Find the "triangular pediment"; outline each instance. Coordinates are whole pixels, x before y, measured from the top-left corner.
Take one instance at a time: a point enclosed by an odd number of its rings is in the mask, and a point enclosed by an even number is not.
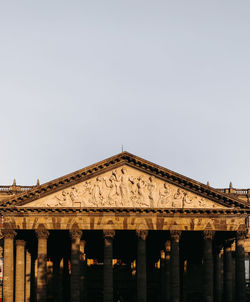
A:
[[[33,189],[3,201],[0,204],[1,207],[49,208],[156,208],[192,208],[206,209],[245,208],[249,208],[248,204],[238,199],[220,192],[215,189],[172,171],[138,157],[127,152],[122,153],[72,173],[33,188]]]
[[[208,199],[188,191],[182,188],[178,187],[152,175],[126,165],[117,168],[69,187],[24,205],[24,207],[85,207],[89,208],[94,207],[106,207],[145,208],[225,208],[225,207]]]

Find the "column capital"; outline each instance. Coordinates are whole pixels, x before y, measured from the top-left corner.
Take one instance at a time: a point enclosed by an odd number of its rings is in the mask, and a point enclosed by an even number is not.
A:
[[[215,233],[215,231],[211,230],[204,230],[203,233],[203,238],[206,240],[213,240]]]
[[[148,233],[148,231],[146,230],[136,230],[137,237],[140,239],[145,240],[146,240]]]
[[[181,238],[182,231],[174,230],[170,230],[170,232],[171,240],[178,243],[180,240],[180,236]]]
[[[3,229],[2,232],[3,237],[6,238],[10,239],[14,239],[14,238],[16,235],[17,234],[15,230],[13,229]]]
[[[19,246],[24,246],[24,248],[26,244],[25,240],[21,240],[19,239],[17,240],[16,241],[16,245]]]
[[[82,231],[79,229],[71,229],[70,231],[70,235],[71,239],[77,239],[81,238],[82,234]]]
[[[35,230],[37,238],[40,239],[47,239],[49,235],[49,231],[47,229],[43,228],[37,228],[39,229]]]
[[[115,235],[115,230],[103,230],[103,235],[105,239],[113,239]]]

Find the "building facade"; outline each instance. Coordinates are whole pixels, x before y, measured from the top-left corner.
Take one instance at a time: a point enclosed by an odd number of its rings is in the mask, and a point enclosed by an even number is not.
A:
[[[211,302],[247,302],[248,287],[246,270],[249,249],[248,238],[250,190],[233,189],[232,185],[227,189],[216,189],[159,166],[126,152],[117,155],[95,164],[44,184],[32,186],[17,186],[15,182],[10,186],[0,186],[1,227],[3,270],[3,281],[1,293],[4,302],[43,302],[48,301],[67,302],[94,301],[115,302],[119,301],[140,302],[196,302],[200,301]]]

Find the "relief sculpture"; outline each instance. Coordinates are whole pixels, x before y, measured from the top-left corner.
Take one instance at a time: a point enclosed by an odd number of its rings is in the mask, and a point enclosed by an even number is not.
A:
[[[120,168],[88,180],[84,182],[63,190],[48,197],[40,199],[34,206],[65,207],[72,207],[76,206],[85,207],[134,207],[163,208],[199,208],[203,207],[208,208],[218,207],[220,206],[208,200],[152,176],[129,167],[124,166]]]

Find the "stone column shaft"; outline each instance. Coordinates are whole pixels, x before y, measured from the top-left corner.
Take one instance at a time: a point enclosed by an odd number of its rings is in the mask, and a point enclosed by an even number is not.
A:
[[[1,263],[0,261],[1,268],[3,271],[3,266],[2,268],[3,262],[3,246],[1,240],[0,243],[0,256],[1,260],[0,258]],[[3,298],[3,287],[1,283],[0,286],[0,302]]]
[[[136,265],[137,275],[137,301],[140,302],[146,302],[147,300],[147,283],[146,262],[146,238],[148,234],[148,231],[142,230],[138,230],[140,231],[137,231],[138,240],[137,247],[137,261]]]
[[[85,248],[86,242],[85,240],[81,240],[80,243],[80,287],[81,291],[80,294],[81,298],[81,302],[86,300],[86,276],[85,259]]]
[[[15,302],[24,302],[25,296],[25,241],[21,240],[16,240],[16,269],[15,288]]]
[[[169,240],[167,240],[165,244],[165,283],[166,281],[165,286],[166,287],[165,292],[166,296],[165,297],[166,302],[170,302],[170,268],[171,250],[171,241]]]
[[[13,302],[14,294],[13,296],[14,288],[14,249],[13,251],[14,244],[13,240],[16,233],[12,230],[3,230],[4,240],[4,267],[3,288],[3,301],[6,302]]]
[[[236,246],[236,298],[237,302],[245,302],[246,300],[246,293],[245,274],[245,256],[244,247],[245,233],[237,233]]]
[[[38,245],[37,266],[37,285],[36,290],[37,298],[37,302],[46,302],[47,298],[47,239],[49,235],[48,231],[44,229],[38,229],[36,232],[38,240]]]
[[[224,294],[223,294],[225,302],[232,302],[233,300],[233,277],[232,272],[233,274],[232,263],[232,255],[231,248],[232,242],[231,240],[227,240],[224,245],[224,276],[223,280],[224,286]]]
[[[80,279],[80,241],[82,233],[82,231],[80,230],[73,230],[70,232],[72,241],[71,242],[71,283],[70,281],[71,287],[71,302],[80,302],[80,286],[81,288]]]
[[[103,232],[104,234],[104,282],[103,287],[104,285],[104,302],[113,302],[113,268],[112,264],[113,256],[113,239],[115,234],[115,230],[106,230]]]
[[[213,279],[213,240],[214,232],[212,231],[204,231],[204,237],[203,258],[203,275],[204,281],[203,279],[203,284],[204,302],[212,302],[214,301],[213,292],[213,288],[214,284]]]
[[[26,251],[26,267],[25,284],[25,288],[26,286],[25,293],[25,302],[30,302],[31,300],[31,255],[29,251],[27,249]]]
[[[217,302],[221,302],[222,300],[223,288],[222,284],[223,280],[223,276],[222,274],[223,270],[222,251],[221,253],[222,246],[218,246],[215,248],[214,263],[214,301]]]
[[[161,301],[164,302],[166,301],[166,277],[165,260],[165,251],[163,250],[161,250],[160,259],[160,293]]]
[[[181,233],[180,231],[170,231],[171,239],[171,246],[170,267],[170,301],[173,302],[180,302],[180,261],[179,248],[179,244]]]

